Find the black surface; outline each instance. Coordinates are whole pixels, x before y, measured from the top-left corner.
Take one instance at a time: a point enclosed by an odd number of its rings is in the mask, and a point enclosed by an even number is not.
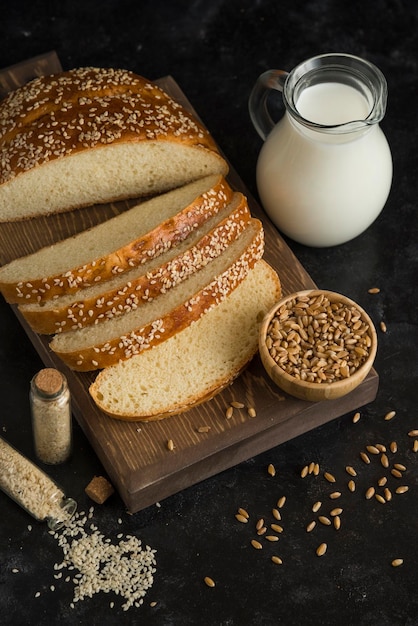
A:
[[[418,506],[418,454],[412,453],[408,431],[418,427],[417,393],[418,373],[417,281],[418,257],[417,109],[418,7],[414,2],[391,1],[359,2],[334,1],[220,0],[191,2],[109,0],[4,2],[0,24],[0,66],[5,67],[55,48],[64,68],[85,65],[126,67],[152,79],[168,74],[173,75],[255,196],[255,164],[262,143],[251,126],[247,111],[248,95],[258,74],[271,67],[290,69],[304,58],[324,52],[339,51],[360,55],[377,64],[389,80],[389,106],[382,126],[393,150],[394,184],[385,210],[367,232],[348,244],[331,249],[312,249],[288,242],[319,286],[343,292],[365,306],[377,324],[383,317],[389,330],[380,339],[376,366],[381,378],[377,400],[361,410],[361,420],[353,425],[351,414],[259,456],[133,516],[127,515],[117,495],[96,510],[95,522],[105,534],[132,533],[159,551],[154,585],[141,608],[122,613],[120,600],[100,593],[70,609],[73,587],[53,580],[55,560],[60,560],[60,549],[42,524],[33,523],[28,515],[0,492],[0,624],[111,624],[115,623],[172,625],[326,625],[345,624],[390,626],[418,624]],[[8,306],[0,301],[0,433],[33,459],[28,400],[29,380],[42,364]],[[403,481],[411,490],[384,505],[364,497],[365,489],[384,472],[375,458],[369,467],[361,463],[358,452],[369,443],[398,441],[397,459],[409,467]],[[102,469],[80,429],[75,425],[75,452],[70,462],[49,471],[78,502],[81,509],[90,506],[83,488]],[[300,469],[312,460],[336,474],[343,508],[341,531],[318,527],[309,536],[304,528],[313,516],[311,505],[320,498],[328,510],[330,486],[322,477],[300,479]],[[250,545],[256,518],[268,516],[278,497],[284,493],[288,499],[283,511],[284,532],[279,542],[256,552]],[[359,468],[358,491],[350,495],[344,468],[349,463]],[[252,514],[251,524],[243,526],[233,516],[240,505]],[[322,539],[328,542],[328,554],[318,559],[314,550]],[[273,552],[283,557],[283,566],[272,565],[269,557]],[[397,415],[390,423],[383,418],[389,409],[396,409]],[[217,583],[211,590],[202,581],[209,574]],[[268,463],[274,463],[278,474],[273,478],[267,474]],[[390,567],[394,557],[405,559],[402,568]],[[368,295],[368,287],[379,285],[381,294]]]

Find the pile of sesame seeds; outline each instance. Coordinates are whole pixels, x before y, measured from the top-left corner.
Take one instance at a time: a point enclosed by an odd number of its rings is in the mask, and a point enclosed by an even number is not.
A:
[[[56,582],[49,589],[55,591],[58,581],[74,584],[74,593],[70,607],[74,609],[77,603],[98,593],[112,593],[124,599],[122,608],[125,612],[132,607],[139,607],[143,604],[144,598],[152,586],[156,569],[155,551],[147,545],[143,545],[140,539],[132,535],[117,534],[117,544],[102,533],[92,521],[95,509],[91,507],[88,513],[76,513],[70,521],[58,532],[50,531],[63,551],[63,561],[54,565],[54,578]],[[114,607],[116,602],[110,601],[110,608]],[[41,592],[37,591],[34,597],[40,597]]]

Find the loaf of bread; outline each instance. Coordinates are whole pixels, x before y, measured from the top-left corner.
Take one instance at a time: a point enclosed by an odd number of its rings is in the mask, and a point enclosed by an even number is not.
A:
[[[9,221],[65,211],[94,204],[161,193],[214,173],[227,174],[228,167],[207,130],[194,117],[156,85],[142,77],[125,70],[95,68],[79,68],[55,75],[38,78],[8,95],[0,104],[0,221]]]
[[[55,335],[50,344],[50,348],[72,369],[86,371],[104,368],[126,359],[164,341],[198,319],[208,310],[221,302],[244,279],[248,272],[262,256],[264,251],[264,235],[261,221],[251,217],[250,222],[239,237],[228,246],[226,250],[201,269],[176,286],[136,309],[119,316],[115,316],[99,324]]]
[[[282,294],[277,273],[262,259],[255,266],[237,288],[216,307],[212,309],[193,324],[161,344],[130,359],[100,372],[90,387],[90,394],[100,409],[115,418],[127,420],[155,420],[185,411],[211,397],[233,381],[256,353],[258,346],[258,331],[262,318]]]
[[[109,220],[77,235],[15,260],[0,268],[0,291],[9,303],[42,302],[64,294],[77,293],[83,288],[96,284],[141,264],[154,257],[187,238],[191,233],[230,202],[233,195],[232,189],[221,175],[213,175],[148,200]]]
[[[100,282],[75,294],[71,293],[45,302],[19,305],[19,309],[33,331],[42,334],[53,334],[100,323],[110,318],[138,308],[143,304],[166,292],[203,267],[226,249],[229,244],[241,234],[251,217],[247,201],[243,194],[236,192],[232,201],[179,244],[171,247],[160,256],[152,258],[140,266],[116,276],[108,281]]]

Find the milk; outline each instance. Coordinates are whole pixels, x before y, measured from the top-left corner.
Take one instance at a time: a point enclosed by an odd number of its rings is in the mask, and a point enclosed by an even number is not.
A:
[[[383,208],[389,193],[392,177],[392,161],[389,147],[379,124],[362,125],[354,132],[335,134],[307,128],[287,113],[271,132],[261,150],[257,166],[257,185],[261,201],[266,211],[278,228],[285,234],[299,242],[313,246],[332,246],[350,240],[365,230],[376,218]],[[365,120],[371,111],[371,101],[355,88],[343,83],[329,82],[306,87],[300,94],[295,104],[300,115],[307,120],[327,126],[332,126],[358,120]]]
[[[333,125],[342,124],[356,120],[364,120],[370,112],[371,106],[362,93],[355,88],[342,83],[320,83],[304,89],[301,93],[296,103],[296,108],[300,115],[309,121],[324,125]]]

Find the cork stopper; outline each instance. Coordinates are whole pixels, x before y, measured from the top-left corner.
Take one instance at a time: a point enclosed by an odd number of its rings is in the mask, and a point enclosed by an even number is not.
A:
[[[39,393],[44,396],[50,398],[58,395],[61,391],[63,387],[63,375],[57,370],[53,368],[46,368],[41,370],[40,370],[34,379],[34,383]]]

